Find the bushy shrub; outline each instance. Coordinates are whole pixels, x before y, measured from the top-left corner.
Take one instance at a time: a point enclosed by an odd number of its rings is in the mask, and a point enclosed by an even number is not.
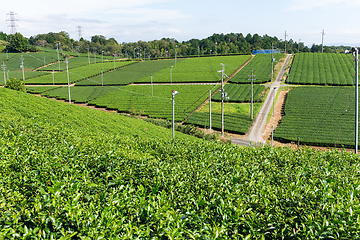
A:
[[[26,88],[24,86],[24,82],[16,78],[11,78],[6,81],[6,83],[5,87],[8,88],[18,91],[26,92]]]

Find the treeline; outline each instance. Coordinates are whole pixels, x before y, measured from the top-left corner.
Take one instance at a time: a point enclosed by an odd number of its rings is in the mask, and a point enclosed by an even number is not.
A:
[[[162,38],[161,40],[145,41],[141,41],[129,43],[119,43],[113,38],[108,39],[102,35],[98,35],[92,36],[90,40],[82,38],[78,41],[70,38],[67,32],[63,31],[56,33],[38,34],[27,39],[29,45],[36,47],[43,47],[56,49],[60,48],[65,51],[76,51],[82,53],[93,52],[101,53],[108,55],[117,54],[128,58],[161,57],[174,57],[176,52],[178,57],[185,56],[223,55],[236,54],[251,54],[253,50],[267,49],[271,49],[272,45],[284,53],[286,44],[286,53],[309,52],[321,52],[321,45],[314,44],[309,48],[300,42],[296,42],[291,39],[286,41],[266,35],[261,36],[257,34],[250,35],[250,33],[245,36],[241,33],[215,34],[204,39],[192,39],[180,42],[172,38]],[[350,47],[336,46],[324,46],[323,52],[342,52]],[[0,40],[8,41],[11,35],[7,35],[6,33],[0,32]]]

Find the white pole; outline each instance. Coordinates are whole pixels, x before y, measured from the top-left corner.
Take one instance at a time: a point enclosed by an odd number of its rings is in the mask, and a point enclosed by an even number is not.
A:
[[[88,63],[90,66],[90,59],[89,52],[89,48],[87,48],[88,52]]]
[[[66,65],[67,74],[68,88],[68,92],[69,102],[71,105],[71,99],[70,90],[69,75],[68,66],[68,62],[67,57],[65,61]]]
[[[224,70],[225,66],[222,62],[221,64],[222,65],[221,76],[221,124],[222,126],[221,135],[224,136],[224,91],[223,86]]]
[[[358,48],[355,48],[355,78],[356,82],[355,91],[355,112],[356,110],[355,117],[355,152],[357,155],[358,151],[358,86],[358,65],[359,61],[358,52]]]
[[[102,51],[102,64],[103,62],[103,55],[104,51]]]
[[[276,91],[276,87],[274,87],[273,90],[273,116],[274,118],[275,110],[275,103]]]
[[[4,63],[4,61],[2,67],[4,74],[4,85],[6,85],[6,76],[5,71],[6,67]]]
[[[177,50],[177,46],[176,44],[175,55],[175,66],[176,68],[176,64]]]
[[[102,87],[103,85],[103,68],[101,68],[101,75]]]
[[[172,84],[172,70],[173,66],[171,66],[170,69],[170,84]]]
[[[59,45],[57,42],[56,46],[57,44],[57,48],[56,52],[57,50],[57,55],[59,66],[59,73],[60,71],[60,65],[59,52]]]
[[[212,131],[212,125],[211,118],[212,120],[211,113],[211,90],[209,90],[209,124],[210,134]]]
[[[23,77],[23,81],[25,81],[24,71],[24,67],[23,60],[24,60],[21,54],[21,64]]]
[[[173,91],[172,93],[172,127],[173,135],[173,139],[175,139],[175,130],[174,115],[174,103],[175,105],[174,100],[175,95]]]

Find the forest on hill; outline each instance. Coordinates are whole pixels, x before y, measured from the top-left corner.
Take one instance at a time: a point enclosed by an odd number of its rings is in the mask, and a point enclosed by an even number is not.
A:
[[[88,53],[86,52],[108,55],[116,54],[122,56],[131,58],[158,57],[174,57],[176,52],[178,57],[187,56],[192,56],[242,54],[251,54],[253,50],[269,49],[273,46],[283,52],[285,51],[285,42],[286,44],[286,53],[307,52],[321,52],[321,45],[312,44],[312,47],[305,46],[303,42],[296,42],[291,39],[285,41],[274,36],[265,35],[261,36],[256,33],[252,35],[249,32],[246,36],[241,33],[215,34],[203,39],[192,39],[180,42],[173,38],[163,38],[159,40],[131,42],[132,43],[119,43],[115,38],[107,38],[102,35],[98,35],[92,36],[90,40],[82,38],[75,40],[71,38],[67,32],[62,31],[58,33],[51,32],[44,34],[40,34],[26,38],[27,43],[22,43],[28,46],[39,47],[45,47],[55,49],[59,47],[65,51],[77,51],[81,53]],[[350,47],[338,46],[324,46],[324,52],[342,52]],[[0,40],[9,41],[12,37],[3,32],[0,32]],[[26,50],[30,49],[35,52],[35,49],[27,47]],[[8,52],[12,49],[7,48]]]

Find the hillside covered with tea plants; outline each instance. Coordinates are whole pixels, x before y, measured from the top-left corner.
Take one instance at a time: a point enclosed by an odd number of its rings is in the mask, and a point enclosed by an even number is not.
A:
[[[0,104],[2,111],[0,122],[0,238],[77,239],[131,239],[138,238],[187,239],[276,238],[349,238],[359,236],[359,194],[360,184],[358,167],[360,163],[358,156],[350,153],[333,151],[319,152],[308,149],[294,151],[286,148],[247,148],[196,139],[176,133],[176,140],[170,139],[171,132],[139,120],[76,106],[5,89],[0,89]]]

